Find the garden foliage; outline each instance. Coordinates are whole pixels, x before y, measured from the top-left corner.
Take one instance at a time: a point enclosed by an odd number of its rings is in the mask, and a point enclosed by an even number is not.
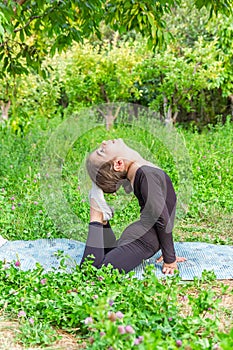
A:
[[[28,272],[21,271],[19,260],[10,265],[0,263],[0,275],[1,306],[6,314],[18,319],[20,326],[20,332],[17,338],[25,345],[48,345],[58,339],[56,328],[60,328],[77,335],[77,342],[84,345],[86,349],[160,349],[222,349],[228,349],[232,342],[231,334],[227,334],[219,331],[219,324],[218,305],[221,299],[212,289],[215,277],[211,272],[204,272],[201,279],[195,279],[193,283],[187,284],[180,284],[179,276],[158,280],[153,271],[152,266],[147,267],[143,280],[139,280],[131,273],[127,275],[121,274],[116,270],[112,270],[110,266],[98,270],[93,267],[89,261],[81,271],[78,266],[71,275],[65,271],[67,258],[61,255],[61,267],[59,272],[43,273],[43,269],[38,265],[34,271]],[[189,288],[195,288],[195,294],[186,294]],[[221,285],[221,294],[225,294],[228,288]]]
[[[0,47],[1,86],[0,101],[2,112],[1,119],[7,123],[8,118],[14,130],[26,132],[28,124],[39,118],[51,118],[57,113],[62,114],[71,113],[82,105],[89,105],[93,103],[122,101],[137,103],[154,108],[161,113],[161,117],[174,123],[191,121],[200,127],[209,123],[215,124],[220,117],[224,122],[227,115],[232,115],[233,105],[232,92],[232,19],[230,2],[223,2],[181,1],[174,6],[174,1],[166,2],[166,7],[158,2],[123,2],[119,1],[107,2],[106,7],[100,1],[92,2],[91,7],[82,2],[49,2],[41,1],[36,5],[29,1],[18,1],[18,5],[13,1],[8,1],[9,5],[2,3],[2,43]],[[161,39],[166,45],[162,48],[157,47],[152,51],[148,46],[148,37],[157,40],[161,30],[165,25],[171,35],[169,40]],[[203,7],[204,3],[212,12],[211,22],[209,18],[209,11]],[[75,5],[80,6],[79,12],[74,10]],[[105,18],[105,23],[100,23],[100,18]],[[166,30],[162,29],[162,35],[166,35]],[[17,18],[11,22],[12,16]],[[56,25],[52,24],[56,17]]]

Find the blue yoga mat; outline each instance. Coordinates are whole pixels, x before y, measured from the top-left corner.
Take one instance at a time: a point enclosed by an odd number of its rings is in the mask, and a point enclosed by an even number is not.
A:
[[[63,256],[69,257],[66,262],[70,273],[73,267],[80,263],[83,253],[85,245],[81,242],[67,239],[37,239],[39,240],[21,241],[6,241],[0,248],[0,260],[4,260],[8,263],[19,259],[21,263],[21,269],[26,270],[31,270],[35,268],[37,262],[41,264],[46,272],[59,269],[60,261],[59,252],[63,252]],[[187,262],[178,263],[181,280],[193,280],[194,277],[201,277],[203,271],[213,271],[218,279],[233,279],[233,246],[217,245],[200,242],[175,242],[175,248],[177,256],[182,256],[187,258]],[[134,269],[136,278],[143,278],[143,272],[146,265],[151,264],[155,265],[155,274],[159,277],[165,277],[161,271],[162,263],[156,263],[156,259],[162,254],[159,252],[152,257],[144,262]]]

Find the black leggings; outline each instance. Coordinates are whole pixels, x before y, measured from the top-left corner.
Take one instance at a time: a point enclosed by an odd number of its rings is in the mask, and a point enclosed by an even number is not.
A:
[[[124,231],[119,240],[117,241],[109,223],[106,225],[96,222],[91,222],[89,225],[89,230],[88,237],[84,253],[82,258],[81,265],[84,261],[84,259],[90,255],[94,255],[93,266],[99,268],[103,265],[111,264],[115,268],[120,269],[118,270],[128,272],[140,264],[142,261],[147,259],[154,255],[160,248],[159,241],[154,227],[152,228],[140,237],[134,237],[134,233],[138,231],[138,226],[142,225],[139,220],[128,226]]]

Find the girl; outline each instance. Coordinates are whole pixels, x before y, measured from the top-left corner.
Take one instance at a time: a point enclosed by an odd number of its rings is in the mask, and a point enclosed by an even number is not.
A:
[[[110,264],[121,271],[128,272],[147,259],[152,256],[161,249],[162,255],[158,261],[164,260],[162,270],[164,274],[173,274],[177,267],[177,262],[181,262],[187,259],[176,257],[174,247],[172,232],[174,224],[176,204],[176,195],[171,181],[169,177],[164,171],[142,158],[140,154],[126,145],[122,139],[113,140],[103,141],[100,147],[89,155],[86,163],[88,172],[93,184],[90,194],[90,218],[89,231],[85,249],[81,264],[82,264],[85,258],[92,254],[94,257],[93,265],[99,268],[103,265]],[[140,219],[127,227],[122,234],[119,240],[117,240],[111,228],[109,221],[112,216],[112,211],[105,201],[103,193],[112,193],[117,191],[122,184],[128,193],[131,187],[138,200],[140,208]]]

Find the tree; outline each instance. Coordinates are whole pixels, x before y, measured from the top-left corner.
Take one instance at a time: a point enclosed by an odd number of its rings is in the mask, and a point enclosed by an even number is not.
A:
[[[222,75],[223,69],[220,61],[216,60],[219,53],[216,47],[216,42],[213,41],[207,44],[200,38],[193,48],[183,48],[182,53],[175,51],[173,46],[168,47],[165,52],[155,54],[144,61],[141,65],[139,64],[136,69],[140,71],[140,75],[141,97],[145,99],[144,95],[149,94],[148,104],[154,110],[159,111],[163,120],[168,124],[175,123],[180,109],[183,108],[186,112],[190,112],[196,99],[200,98],[200,92],[204,89],[213,89],[220,86],[222,81]]]
[[[14,76],[33,69],[44,75],[45,73],[41,67],[41,63],[46,55],[50,54],[53,55],[56,51],[60,52],[71,45],[73,41],[82,42],[84,38],[88,38],[94,33],[100,36],[100,23],[104,21],[109,26],[120,33],[126,32],[132,30],[139,32],[146,37],[151,45],[157,45],[162,43],[164,39],[166,24],[163,18],[164,14],[170,12],[172,8],[180,5],[183,0],[160,0],[156,1],[150,0],[94,0],[90,1],[74,0],[4,0],[0,5],[0,61],[3,62],[1,75],[7,72]],[[195,4],[199,9],[205,6],[209,8],[210,14],[215,13],[219,11],[228,13],[232,12],[232,0],[194,0]]]
[[[161,16],[166,12],[170,10],[170,6],[175,4],[175,0],[170,0],[165,4],[147,0],[133,1],[129,0],[125,1],[117,0],[94,0],[90,1],[74,0],[3,0],[0,4],[0,78],[2,78],[5,89],[5,93],[1,100],[2,118],[8,118],[8,114],[9,106],[12,102],[13,95],[10,91],[15,90],[17,76],[27,74],[31,71],[38,73],[45,78],[47,73],[45,68],[42,64],[45,59],[48,55],[52,56],[57,52],[61,52],[71,46],[73,42],[82,42],[86,38],[90,38],[94,33],[100,38],[100,25],[103,21],[108,25],[121,33],[131,30],[135,30],[140,32],[145,36],[149,36],[151,43],[157,43],[161,29],[165,26]]]
[[[221,90],[223,96],[228,98],[230,106],[231,112],[232,117],[233,115],[233,78],[232,74],[233,56],[233,28],[232,17],[228,17],[221,15],[209,24],[208,27],[209,32],[216,37],[217,41],[216,47],[217,47],[219,53],[218,56],[218,60],[222,62],[224,69],[222,76]]]
[[[174,44],[177,52],[182,51],[183,47],[188,47],[193,48],[201,36],[203,39],[203,44],[207,45],[211,42],[215,41],[216,53],[215,60],[221,64],[222,68],[221,76],[219,76],[215,89],[202,89],[202,95],[204,99],[209,105],[209,111],[206,103],[206,112],[210,115],[214,104],[216,108],[215,113],[228,115],[230,111],[233,117],[233,82],[232,73],[233,51],[233,17],[222,13],[212,16],[211,21],[209,21],[209,14],[206,8],[202,8],[200,12],[195,6],[195,0],[184,0],[179,8],[178,7],[172,10],[172,16],[166,16],[167,29],[170,31],[174,38],[173,44]],[[202,104],[202,112],[205,108],[203,102]],[[215,1],[216,5],[218,5],[218,1]]]
[[[169,33],[166,28],[166,21],[163,16],[182,4],[183,0],[94,0],[90,1],[76,0],[3,0],[0,4],[0,77],[7,92],[0,100],[4,118],[7,118],[12,96],[9,92],[15,85],[18,76],[34,71],[45,78],[47,73],[43,62],[48,55],[52,56],[57,52],[59,53],[71,46],[73,42],[83,42],[85,38],[89,38],[94,34],[101,38],[100,24],[104,22],[108,26],[121,34],[133,31],[141,33],[147,40],[150,47],[158,47],[164,43]],[[193,0],[195,5],[199,9],[206,7],[210,15],[220,12],[227,14],[232,13],[232,0]]]
[[[61,77],[64,82],[64,87],[70,102],[68,111],[74,111],[82,106],[105,104],[105,108],[99,108],[99,113],[105,118],[107,130],[109,129],[118,115],[119,109],[112,108],[116,102],[124,102],[129,100],[132,94],[138,98],[138,90],[134,83],[138,78],[138,74],[134,75],[134,69],[136,65],[144,60],[145,56],[145,51],[142,44],[138,45],[130,43],[118,43],[116,34],[110,48],[108,42],[102,42],[101,47],[97,46],[94,47],[87,43],[84,45],[75,45],[72,51],[66,54],[66,67],[60,68]]]

